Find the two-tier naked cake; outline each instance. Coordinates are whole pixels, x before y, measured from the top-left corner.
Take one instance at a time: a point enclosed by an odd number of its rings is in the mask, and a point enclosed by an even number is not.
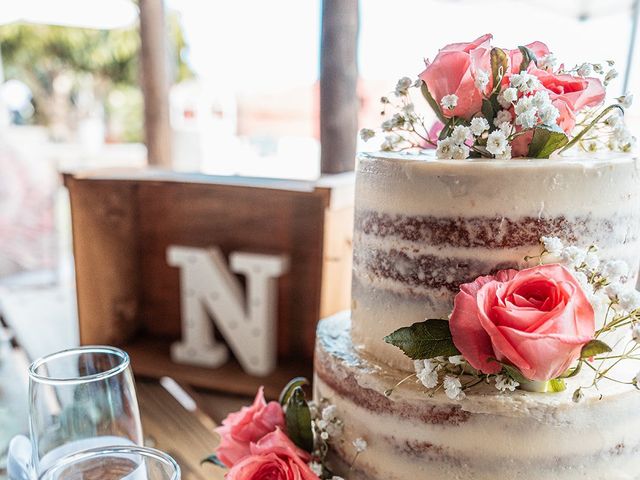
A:
[[[640,160],[628,154],[591,158],[487,160],[437,160],[431,155],[363,154],[357,168],[352,311],[320,322],[315,363],[315,398],[335,405],[344,423],[343,438],[333,443],[329,458],[333,469],[348,479],[391,480],[500,480],[639,479],[640,473],[640,394],[633,385],[603,379],[576,402],[576,386],[584,382],[584,373],[566,380],[567,389],[559,393],[537,393],[520,390],[501,392],[485,381],[467,390],[463,399],[452,400],[441,388],[429,392],[415,377],[395,386],[415,369],[413,363],[401,350],[383,340],[390,332],[426,319],[448,318],[460,285],[500,269],[524,267],[523,258],[540,254],[540,237],[554,236],[576,245],[598,245],[601,262],[613,259],[624,260],[632,269],[625,281],[635,282],[640,259]],[[354,439],[364,439],[369,446],[354,459]]]
[[[557,60],[546,44],[538,41],[512,48],[497,47],[488,33],[472,41],[444,45],[416,79],[401,77],[392,93],[381,98],[382,123],[377,131],[365,128],[360,133],[364,141],[379,138],[380,153],[360,155],[357,167],[351,311],[321,321],[317,331],[313,403],[306,401],[303,378],[292,379],[280,395],[280,404],[267,404],[259,393],[253,406],[229,417],[221,428],[223,461],[230,469],[227,480],[419,480],[640,480],[640,291],[636,290],[640,260],[640,159],[632,153],[636,140],[622,119],[633,95],[607,98],[606,87],[617,76],[611,62],[579,64],[571,68]]]

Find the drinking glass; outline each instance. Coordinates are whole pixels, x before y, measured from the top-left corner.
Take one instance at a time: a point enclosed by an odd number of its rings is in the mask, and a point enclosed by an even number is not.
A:
[[[39,476],[39,480],[176,480],[180,480],[180,469],[176,462],[169,455],[154,449],[132,446],[114,446],[102,448],[85,450],[63,458],[46,470]]]
[[[38,475],[63,457],[87,449],[118,445],[142,445],[143,439],[139,411],[129,357],[124,351],[113,347],[101,346],[91,346],[70,349],[49,355],[34,362],[29,368],[30,428],[32,451],[32,467]]]

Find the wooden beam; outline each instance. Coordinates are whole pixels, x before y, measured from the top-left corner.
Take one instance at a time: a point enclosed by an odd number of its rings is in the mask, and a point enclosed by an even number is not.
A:
[[[167,37],[165,23],[165,16],[163,0],[140,0],[141,70],[142,87],[144,98],[144,109],[145,135],[149,164],[168,168],[172,165],[171,132],[169,113],[169,83],[167,61]]]
[[[359,15],[358,14],[358,0],[323,0],[322,19],[320,74],[320,126],[321,148],[321,173],[338,173],[354,170],[358,126],[357,121],[359,102],[356,92],[357,78],[357,48]]]

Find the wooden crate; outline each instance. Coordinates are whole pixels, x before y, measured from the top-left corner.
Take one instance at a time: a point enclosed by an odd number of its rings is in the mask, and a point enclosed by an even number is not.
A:
[[[156,377],[169,374],[192,385],[248,394],[263,382],[273,392],[292,375],[310,373],[317,319],[350,307],[351,247],[353,208],[353,174],[343,174],[324,177],[315,182],[226,177],[158,171],[95,170],[64,174],[64,182],[70,192],[81,343],[86,344],[114,344],[129,350],[136,373]],[[172,244],[199,247],[219,246],[226,256],[233,251],[286,254],[291,258],[289,272],[278,280],[278,343],[279,369],[267,379],[246,376],[235,361],[215,370],[174,364],[169,358],[169,345],[180,337],[179,271],[166,263],[166,250]]]

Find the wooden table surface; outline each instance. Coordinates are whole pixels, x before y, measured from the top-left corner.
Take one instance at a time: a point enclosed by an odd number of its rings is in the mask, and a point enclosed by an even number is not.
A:
[[[202,459],[211,454],[219,442],[217,436],[213,431],[215,424],[211,419],[199,409],[188,411],[162,386],[157,381],[138,381],[136,386],[145,437],[145,444],[163,451],[172,456],[178,463],[182,470],[182,480],[222,480],[224,470],[210,464],[201,464]]]

